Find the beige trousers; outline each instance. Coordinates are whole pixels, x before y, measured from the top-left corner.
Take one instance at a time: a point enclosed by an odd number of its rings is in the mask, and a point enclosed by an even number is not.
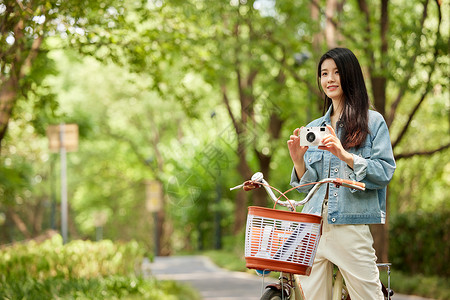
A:
[[[376,262],[377,258],[373,246],[373,239],[368,225],[331,225],[327,223],[328,206],[324,204],[323,214],[322,235],[320,240],[310,276],[297,276],[301,289],[306,300],[330,300],[332,295],[332,282],[333,264],[339,267],[345,281],[352,300],[380,300],[384,299],[381,289],[381,284],[379,278],[379,272]]]

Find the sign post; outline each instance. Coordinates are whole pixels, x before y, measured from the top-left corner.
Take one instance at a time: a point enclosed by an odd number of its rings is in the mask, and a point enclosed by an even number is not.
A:
[[[47,134],[49,141],[49,148],[51,152],[58,152],[59,149],[61,164],[61,170],[60,174],[61,178],[61,232],[64,244],[68,242],[68,211],[67,188],[67,168],[66,153],[76,151],[78,147],[78,124],[66,124],[62,123],[58,125],[50,125],[47,129]]]

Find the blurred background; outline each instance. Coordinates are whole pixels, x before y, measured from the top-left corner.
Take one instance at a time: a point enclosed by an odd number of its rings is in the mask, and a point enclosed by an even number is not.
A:
[[[362,65],[372,104],[386,118],[398,167],[388,190],[388,221],[386,225],[372,227],[379,259],[394,262],[394,267],[405,272],[449,278],[450,198],[449,0],[350,1],[342,0],[302,0],[294,1],[254,0],[207,1],[203,0],[65,0],[22,1],[2,0],[0,6],[0,241],[4,246],[42,236],[51,231],[68,230],[64,243],[77,240],[137,241],[151,255],[168,255],[214,249],[242,251],[247,205],[269,205],[263,191],[250,193],[228,191],[261,170],[269,182],[281,190],[288,189],[292,166],[286,144],[293,130],[322,115],[323,103],[316,79],[317,60],[329,49],[338,46],[351,48]],[[298,199],[303,195],[293,192],[290,197]],[[50,148],[52,136],[57,144]]]

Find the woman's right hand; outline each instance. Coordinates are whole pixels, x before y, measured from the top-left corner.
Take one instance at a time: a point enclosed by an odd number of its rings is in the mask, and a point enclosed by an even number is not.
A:
[[[287,142],[288,147],[291,158],[294,163],[294,165],[304,164],[304,162],[303,158],[308,148],[308,146],[300,146],[300,138],[299,136],[300,128],[296,128],[288,141]]]

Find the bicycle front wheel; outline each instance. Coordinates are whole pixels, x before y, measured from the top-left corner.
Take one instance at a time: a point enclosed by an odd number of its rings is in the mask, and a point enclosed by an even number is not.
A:
[[[287,299],[285,294],[285,298],[283,299],[282,294],[283,293],[279,290],[277,290],[270,288],[271,289],[267,289],[260,299],[261,300],[281,300]]]

